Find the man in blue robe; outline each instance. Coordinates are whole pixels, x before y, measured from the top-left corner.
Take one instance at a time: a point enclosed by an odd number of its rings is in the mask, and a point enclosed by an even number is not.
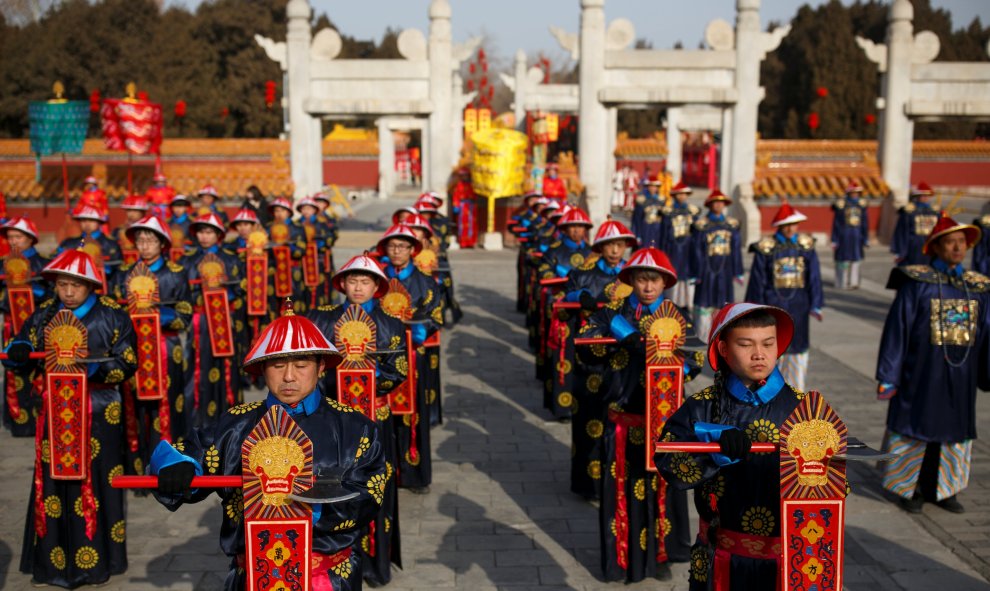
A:
[[[835,284],[838,289],[857,289],[860,284],[860,265],[864,255],[864,250],[869,244],[869,227],[867,205],[862,200],[863,187],[854,181],[846,190],[846,197],[833,203],[833,220],[831,234],[831,243],[834,253],[836,279]]]

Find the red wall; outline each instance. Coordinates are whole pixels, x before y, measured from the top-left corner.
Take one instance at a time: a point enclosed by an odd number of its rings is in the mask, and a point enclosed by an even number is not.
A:
[[[793,204],[798,211],[807,216],[808,220],[800,224],[800,231],[809,233],[818,232],[830,234],[831,230],[833,214],[830,202],[809,204]],[[759,206],[761,214],[761,231],[766,234],[773,232],[771,224],[774,216],[780,207],[776,205],[763,205]],[[879,223],[881,206],[877,205],[868,206],[869,230],[871,234],[876,234]]]
[[[378,185],[378,159],[323,159],[323,175],[325,184],[335,184],[342,187],[355,187],[361,189],[376,189]]]
[[[912,184],[924,181],[934,186],[990,186],[990,161],[916,161],[912,161],[911,178]]]

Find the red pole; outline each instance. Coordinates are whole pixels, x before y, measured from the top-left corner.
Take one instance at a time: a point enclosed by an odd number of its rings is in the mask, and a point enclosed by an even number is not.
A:
[[[713,190],[716,186],[716,173],[718,166],[716,145],[712,142],[709,146],[708,189]]]
[[[133,157],[132,153],[128,152],[128,196],[133,194],[133,182],[132,163]]]
[[[678,452],[687,453],[719,453],[722,449],[718,442],[664,442],[655,444],[655,453],[674,453]],[[774,452],[779,449],[779,444],[763,442],[753,442],[750,451],[759,453]]]
[[[235,476],[199,476],[193,477],[191,485],[194,488],[239,488],[243,486],[243,476],[233,475]],[[113,478],[111,485],[114,488],[158,488],[158,476],[118,476]]]

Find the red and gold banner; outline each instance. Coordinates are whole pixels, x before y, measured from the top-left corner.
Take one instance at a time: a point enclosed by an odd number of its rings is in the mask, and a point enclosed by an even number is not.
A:
[[[234,346],[232,325],[229,304],[226,290],[203,288],[204,311],[207,318],[212,353],[214,357],[232,357],[234,353]]]
[[[163,366],[162,355],[162,338],[160,320],[160,314],[156,311],[141,313],[132,313],[131,317],[137,337],[137,347],[136,352],[138,363],[135,379],[137,400],[161,400],[165,395],[165,376],[166,370]]]
[[[842,578],[844,543],[844,506],[847,488],[845,459],[836,458],[847,453],[847,428],[818,391],[810,391],[780,428],[781,528],[783,555],[781,562],[782,590],[811,589],[842,590]]]
[[[407,379],[394,389],[389,396],[389,405],[393,414],[398,415],[411,415],[416,413],[416,350],[412,338],[410,329],[406,329],[405,335],[407,373]]]
[[[317,287],[320,283],[319,256],[317,246],[315,242],[307,242],[305,251],[302,260],[302,264],[304,280],[304,284],[309,287]]]
[[[90,401],[88,392],[86,366],[77,360],[88,357],[88,330],[71,311],[64,309],[57,313],[45,329],[44,334],[46,355],[46,381],[45,412],[49,434],[50,450],[49,474],[52,479],[65,480],[87,480],[90,458]]]
[[[643,333],[646,340],[646,400],[645,421],[647,441],[653,443],[659,440],[665,423],[683,402],[684,372],[684,359],[678,351],[686,339],[686,321],[675,305],[670,300],[664,300],[654,314],[642,321]],[[655,472],[656,468],[652,454],[646,454],[646,469]]]
[[[247,240],[246,259],[247,293],[247,315],[252,316],[265,316],[268,311],[268,258],[265,249],[268,242],[267,234],[260,230],[251,233]]]
[[[137,262],[139,258],[139,254],[137,250],[128,248],[129,249],[121,249],[122,260],[124,264],[132,264]]]
[[[375,421],[376,399],[377,391],[375,363],[368,355],[377,351],[377,327],[373,320],[359,305],[349,305],[334,327],[335,344],[338,350],[344,354],[344,358],[337,367],[337,401],[353,408]]]
[[[279,589],[311,590],[310,571],[312,552],[312,513],[309,505],[286,497],[307,491],[313,484],[313,443],[281,407],[275,406],[267,412],[242,445],[243,503],[246,541],[244,567],[247,572],[248,590],[265,591]]]
[[[274,288],[276,296],[280,298],[289,297],[293,295],[292,275],[292,265],[291,252],[289,246],[272,246],[272,252],[274,257],[275,263]]]
[[[34,311],[34,304],[33,293],[30,287],[8,287],[8,304],[10,311],[10,317],[12,334],[18,334],[25,321],[29,318]]]

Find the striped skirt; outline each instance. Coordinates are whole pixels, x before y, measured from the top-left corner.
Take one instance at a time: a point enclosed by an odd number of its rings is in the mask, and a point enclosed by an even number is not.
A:
[[[903,498],[911,498],[916,490],[926,449],[928,442],[911,438],[888,430],[883,441],[883,451],[899,455],[896,459],[882,465],[883,485],[885,489]],[[967,487],[969,478],[972,446],[972,439],[961,443],[941,443],[936,490],[937,501],[952,497]]]

